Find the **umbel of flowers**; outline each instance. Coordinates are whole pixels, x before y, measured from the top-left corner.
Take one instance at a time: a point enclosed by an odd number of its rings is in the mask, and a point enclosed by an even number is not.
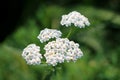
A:
[[[74,42],[75,41],[71,41],[67,38],[61,38],[62,34],[62,32],[58,30],[54,29],[50,29],[46,28],[45,29],[40,31],[40,33],[37,38],[39,39],[41,43],[47,42],[47,44],[45,44],[43,50],[44,48],[45,53],[40,54],[40,46],[36,46],[35,44],[29,44],[23,51],[22,55],[25,60],[26,60],[27,64],[32,65],[37,65],[42,63],[42,59],[45,58],[46,62],[44,63],[50,65],[55,66],[59,63],[64,63],[65,61],[68,62],[72,61],[76,62],[75,61],[83,56],[83,53],[79,47],[79,44]],[[64,24],[66,27],[72,26],[70,25],[72,24],[77,27],[82,28],[83,28],[87,25],[88,27],[90,24],[87,18],[79,13],[80,12],[74,11],[72,12],[71,12],[67,15],[63,15],[61,20],[60,23],[63,27]],[[55,39],[56,40],[48,41],[51,39]]]

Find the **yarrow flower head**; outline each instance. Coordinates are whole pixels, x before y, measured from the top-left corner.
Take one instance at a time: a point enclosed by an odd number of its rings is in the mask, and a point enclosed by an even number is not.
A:
[[[46,28],[45,29],[41,31],[37,38],[39,39],[41,43],[45,42],[52,38],[60,38],[62,34],[59,30],[54,29],[50,29]]]
[[[45,45],[44,50],[45,48],[46,53],[44,55],[46,59],[46,63],[50,64],[48,65],[53,65],[54,66],[58,64],[56,63],[63,63],[66,59],[67,62],[71,61],[75,61],[82,56],[83,56],[83,54],[81,50],[79,48],[79,44],[72,41],[70,41],[66,38],[57,38],[56,41],[52,41]]]
[[[40,47],[35,45],[36,44],[31,44],[29,45],[24,49],[22,54],[23,58],[27,61],[27,64],[32,65],[40,64],[41,63],[42,55],[38,52],[40,51]]]
[[[31,44],[26,47],[23,51],[22,55],[25,60],[26,60],[27,64],[32,65],[36,65],[41,63],[41,59],[43,58],[46,60],[46,64],[50,65],[55,66],[59,63],[68,62],[72,61],[75,62],[75,61],[83,56],[83,53],[79,47],[79,44],[74,42],[75,41],[70,41],[68,38],[69,36],[72,32],[72,27],[71,29],[67,36],[67,38],[61,38],[62,34],[61,31],[55,29],[51,29],[45,28],[45,29],[40,31],[40,33],[37,37],[40,41],[41,43],[46,42],[46,43],[42,45],[44,45],[44,49],[45,53],[44,54],[44,58],[40,53],[40,47],[35,45],[36,44]],[[90,23],[87,18],[83,15],[76,11],[72,11],[74,12],[71,12],[67,15],[63,15],[60,23],[61,23],[62,27],[64,25],[67,27],[71,26],[72,24],[77,27],[82,28],[86,27],[84,26],[89,26],[90,24]],[[44,63],[44,60],[43,61]]]
[[[67,15],[63,15],[62,18],[61,23],[60,21],[61,25],[65,25],[67,27],[72,25],[70,24],[75,24],[73,25],[80,28],[84,28],[87,24],[88,27],[90,24],[91,23],[87,20],[89,19],[87,18],[83,15],[82,15],[78,12],[76,11],[72,11],[74,12],[71,12]]]

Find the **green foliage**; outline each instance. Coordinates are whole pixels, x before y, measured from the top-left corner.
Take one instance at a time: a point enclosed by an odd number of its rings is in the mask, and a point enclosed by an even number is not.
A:
[[[120,35],[120,21],[119,19],[120,15],[117,14],[111,11],[105,10],[97,9],[91,6],[78,6],[69,8],[57,6],[47,6],[49,7],[44,6],[40,6],[33,18],[30,18],[22,25],[11,35],[0,45],[0,80],[119,80],[120,78],[120,71],[119,67],[120,67],[119,61],[120,55],[120,45],[119,39]],[[69,28],[61,27],[60,24],[61,15],[73,10],[76,10],[81,12],[81,14],[84,14],[90,20],[91,24],[91,26],[83,29],[73,28],[73,31],[70,37],[71,40],[73,40],[81,45],[80,47],[84,54],[84,56],[79,60],[74,63],[73,62],[69,63],[65,63],[60,66],[53,68],[54,67],[44,65],[32,66],[27,65],[26,63],[21,56],[22,51],[27,45],[31,43],[35,43],[41,47],[43,47],[43,46],[39,41],[37,38],[38,35],[40,30],[46,28],[44,27],[60,29],[63,33],[63,37],[69,32]],[[115,35],[119,35],[114,37],[117,40],[114,42],[112,42],[112,36],[114,36]],[[113,33],[112,30],[113,28],[119,31],[117,32],[119,33]],[[111,38],[107,39],[108,36],[111,36]],[[111,24],[113,25],[109,27],[110,23]],[[112,45],[112,43],[118,45]]]
[[[0,48],[0,80],[35,80],[34,74],[30,72],[28,67],[24,61],[21,57],[21,51],[19,50],[17,50],[12,47],[6,45],[2,45]]]

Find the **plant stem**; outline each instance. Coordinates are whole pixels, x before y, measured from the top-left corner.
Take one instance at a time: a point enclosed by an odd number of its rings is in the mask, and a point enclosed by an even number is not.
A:
[[[66,35],[67,38],[70,37],[70,36],[72,32],[72,27],[71,27],[69,32],[67,36]]]

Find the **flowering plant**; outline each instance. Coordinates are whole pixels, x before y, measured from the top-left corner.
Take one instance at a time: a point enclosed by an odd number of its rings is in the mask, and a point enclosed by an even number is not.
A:
[[[29,44],[23,51],[22,55],[25,60],[26,60],[27,64],[32,65],[46,64],[50,65],[55,66],[59,63],[64,63],[65,61],[68,62],[72,61],[76,62],[75,61],[83,56],[83,53],[79,47],[79,44],[74,42],[75,41],[71,41],[68,39],[69,35],[65,38],[60,37],[62,36],[62,32],[60,30],[52,29],[45,28],[44,30],[40,31],[40,33],[37,38],[39,39],[41,43],[47,43],[45,44],[43,49],[45,53],[43,53],[41,54],[40,46],[36,46],[36,44]],[[80,12],[74,11],[72,12],[71,12],[67,15],[63,15],[61,20],[60,23],[63,26],[69,27],[70,26],[73,24],[75,26],[80,28],[84,28],[87,24],[88,27],[90,24],[87,18],[79,13]],[[43,58],[44,60],[42,60]],[[45,60],[45,62],[43,61]]]

